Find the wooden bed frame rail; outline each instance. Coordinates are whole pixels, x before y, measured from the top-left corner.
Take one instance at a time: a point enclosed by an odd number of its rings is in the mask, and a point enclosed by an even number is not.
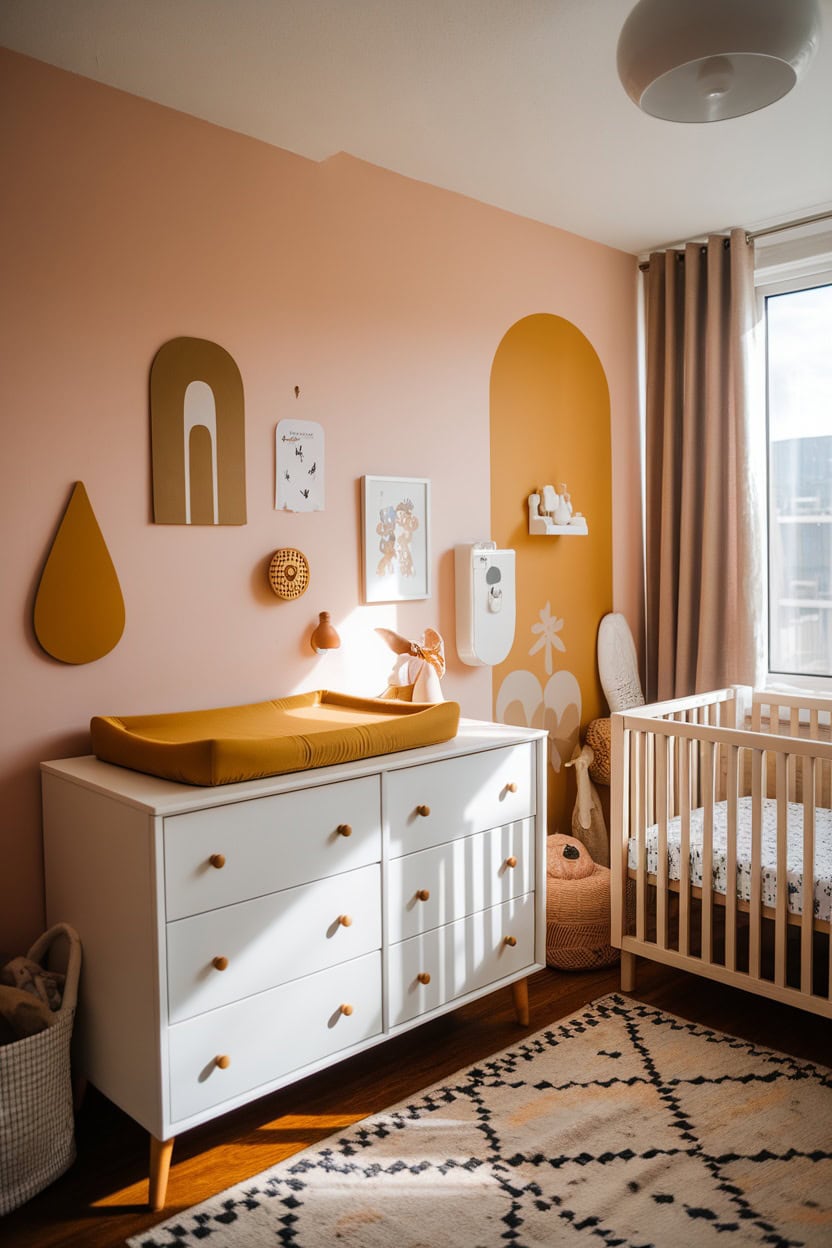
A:
[[[738,686],[612,714],[611,835],[611,901],[612,943],[622,950],[622,990],[633,990],[636,957],[645,957],[832,1018],[832,965],[828,923],[814,918],[816,810],[832,806],[832,700],[754,691]],[[801,914],[788,910],[787,863],[788,804],[801,806],[802,860],[813,867],[803,871]],[[763,805],[766,798],[776,804],[776,903],[771,907],[763,903],[762,846]],[[737,896],[739,799],[749,797],[751,829],[750,899]],[[715,807],[724,801],[727,826],[724,893],[713,888]],[[702,814],[702,887],[691,880],[691,814],[696,809]],[[678,818],[680,849],[679,880],[671,880],[668,867],[668,824]],[[656,872],[648,872],[647,829],[656,837]],[[629,868],[630,839],[637,845],[637,869]]]

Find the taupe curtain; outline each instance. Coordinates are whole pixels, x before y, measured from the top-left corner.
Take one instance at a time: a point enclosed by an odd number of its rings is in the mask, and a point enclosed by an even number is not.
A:
[[[733,684],[759,682],[764,593],[762,574],[759,451],[764,442],[751,371],[755,309],[753,246],[740,231],[650,256],[646,287],[646,528],[647,698],[652,700],[683,696]]]

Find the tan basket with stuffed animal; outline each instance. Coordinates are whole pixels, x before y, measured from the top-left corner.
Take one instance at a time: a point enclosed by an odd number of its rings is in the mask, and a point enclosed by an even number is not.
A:
[[[77,932],[67,924],[59,923],[42,935],[28,951],[29,960],[64,977],[60,1004],[50,1025],[35,1034],[0,1045],[0,1216],[8,1213],[41,1191],[69,1168],[76,1156],[70,1064],[70,1047],[81,963],[81,945]]]
[[[595,863],[584,845],[574,838],[556,834],[547,839],[547,889],[546,934],[547,964],[562,970],[590,970],[610,965],[619,959],[619,951],[610,944],[610,870]]]

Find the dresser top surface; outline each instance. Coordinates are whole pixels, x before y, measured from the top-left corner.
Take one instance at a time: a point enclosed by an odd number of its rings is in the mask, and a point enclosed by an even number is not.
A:
[[[344,764],[301,771],[236,783],[205,787],[176,783],[100,761],[93,755],[42,762],[41,767],[44,778],[57,777],[157,815],[168,815],[245,800],[421,765],[475,752],[538,740],[548,735],[544,730],[462,719],[457,734],[452,740],[436,745],[365,758]]]

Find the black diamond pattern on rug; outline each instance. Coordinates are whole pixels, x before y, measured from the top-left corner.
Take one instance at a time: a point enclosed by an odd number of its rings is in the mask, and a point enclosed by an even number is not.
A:
[[[358,1125],[132,1240],[130,1248],[172,1248],[209,1243],[212,1248],[252,1248],[275,1243],[292,1248],[323,1248],[332,1244],[362,1248],[539,1248],[570,1244],[612,1248],[728,1248],[828,1248],[832,1243],[832,1072],[687,1022],[614,994],[548,1029],[393,1108]]]

